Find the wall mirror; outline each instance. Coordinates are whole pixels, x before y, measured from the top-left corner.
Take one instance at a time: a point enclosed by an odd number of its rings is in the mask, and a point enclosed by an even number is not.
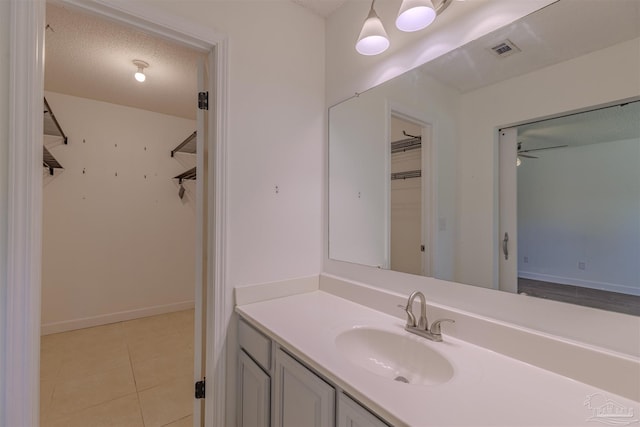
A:
[[[640,83],[640,1],[628,0],[615,2],[560,0],[528,16],[330,108],[329,117],[329,253],[331,259],[500,290],[516,292],[627,313],[640,315],[640,159]],[[512,215],[511,231],[505,240],[506,216]],[[510,184],[512,195],[507,204],[502,193]],[[512,213],[500,212],[509,203]]]

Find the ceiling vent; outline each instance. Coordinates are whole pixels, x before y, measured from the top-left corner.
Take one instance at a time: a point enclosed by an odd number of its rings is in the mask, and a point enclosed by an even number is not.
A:
[[[496,56],[501,57],[506,57],[521,51],[514,43],[507,39],[505,40],[490,48],[490,49]]]

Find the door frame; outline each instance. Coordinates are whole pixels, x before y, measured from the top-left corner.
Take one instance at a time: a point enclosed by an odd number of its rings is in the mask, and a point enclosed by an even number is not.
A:
[[[0,390],[0,425],[39,425],[39,381],[42,224],[42,177],[41,173],[42,137],[42,101],[44,94],[44,54],[45,0],[10,0],[10,18],[9,105],[7,246],[8,246],[4,322],[7,326],[4,330],[0,376],[3,380]],[[180,18],[153,10],[143,5],[107,0],[61,0],[63,4],[69,5],[208,52],[210,57],[215,57],[215,71],[210,73],[209,86],[213,92],[215,110],[212,118],[216,124],[208,138],[210,175],[207,190],[208,217],[204,218],[210,267],[207,271],[207,323],[210,327],[206,343],[208,390],[203,419],[205,426],[225,426],[226,354],[225,350],[226,320],[232,309],[227,300],[225,275],[226,157],[228,86],[228,36]],[[194,415],[194,425],[199,424]]]
[[[436,134],[436,126],[433,120],[423,113],[401,104],[394,102],[386,102],[386,138],[387,148],[391,143],[391,117],[394,116],[421,126],[422,130],[421,164],[423,173],[421,179],[422,190],[421,209],[422,213],[421,217],[421,238],[426,248],[422,255],[422,275],[429,277],[434,274],[434,256],[436,248],[436,234],[435,227],[438,209],[437,204],[437,177],[436,146],[433,142]],[[390,268],[391,222],[391,182],[389,178],[391,173],[391,150],[385,150],[385,168],[386,184],[385,189],[386,211],[385,258],[387,262],[387,268]],[[425,213],[429,215],[425,221]]]
[[[518,131],[517,127],[499,129],[498,145],[499,165],[498,224],[498,235],[499,249],[497,253],[498,261],[498,290],[514,293],[518,293],[517,272],[518,249],[517,244],[517,168],[516,164],[517,152],[517,139]],[[507,242],[504,237],[508,236]]]

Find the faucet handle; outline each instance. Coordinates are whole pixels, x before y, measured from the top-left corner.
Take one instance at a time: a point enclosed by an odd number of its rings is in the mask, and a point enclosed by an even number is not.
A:
[[[455,323],[455,320],[451,319],[439,319],[435,321],[434,321],[431,326],[430,331],[432,334],[441,335],[441,323],[444,322],[448,322]]]
[[[396,306],[404,310],[407,315],[407,321],[406,326],[413,327],[417,326],[416,325],[416,320],[414,315],[411,310],[411,307],[399,304]]]

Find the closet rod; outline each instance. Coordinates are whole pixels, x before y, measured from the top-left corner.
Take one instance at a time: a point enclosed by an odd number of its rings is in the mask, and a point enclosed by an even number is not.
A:
[[[417,178],[421,177],[421,170],[411,170],[413,171],[400,172],[392,173],[391,176],[391,180],[408,179],[413,178]]]
[[[63,138],[64,144],[68,144],[68,139],[66,135],[62,129],[60,125],[50,107],[46,99],[47,98],[44,98],[44,102],[45,108],[44,114],[50,113],[49,114],[56,127],[60,133]]]
[[[174,177],[174,179],[178,179],[179,184],[182,184],[183,180],[191,180],[196,179],[197,176],[196,167],[194,167]]]

